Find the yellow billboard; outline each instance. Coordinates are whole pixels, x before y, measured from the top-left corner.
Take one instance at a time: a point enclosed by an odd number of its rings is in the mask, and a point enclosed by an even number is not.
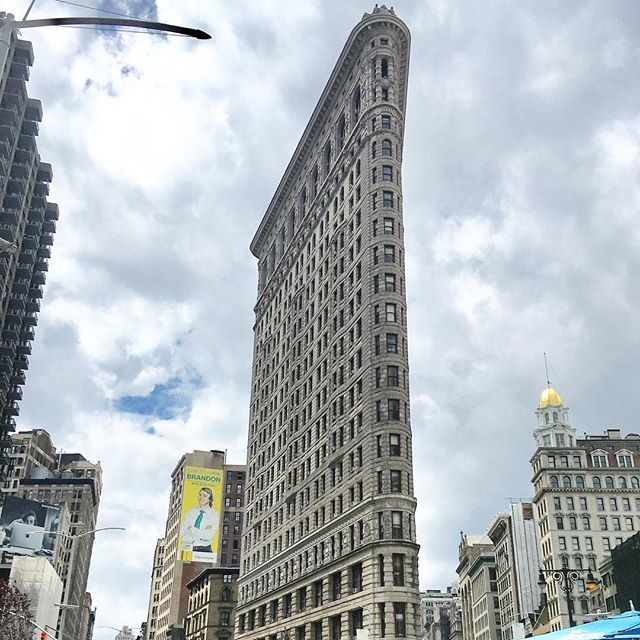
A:
[[[187,466],[184,472],[183,494],[178,545],[180,559],[186,562],[205,562],[217,564],[218,558],[218,546],[222,497],[223,471]]]

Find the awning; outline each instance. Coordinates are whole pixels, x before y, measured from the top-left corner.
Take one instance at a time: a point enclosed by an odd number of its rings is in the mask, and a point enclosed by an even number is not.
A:
[[[625,640],[640,640],[640,611],[630,611],[621,614],[612,616],[574,627],[541,635],[535,637],[547,640],[604,640],[608,639]]]

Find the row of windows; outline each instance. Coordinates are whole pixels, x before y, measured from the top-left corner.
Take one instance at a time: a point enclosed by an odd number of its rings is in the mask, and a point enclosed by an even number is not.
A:
[[[635,476],[628,478],[622,476],[618,477],[617,482],[615,482],[613,477],[607,475],[604,479],[604,486],[601,477],[594,476],[591,480],[593,489],[616,489],[628,489],[626,488],[636,489],[640,489],[640,479]],[[566,475],[560,478],[554,474],[549,477],[549,484],[551,488],[572,488],[575,481],[575,488],[582,489],[586,488],[584,476],[579,475],[574,478]]]
[[[627,497],[609,497],[608,502],[609,509],[613,511],[618,511],[620,503],[623,511],[631,511],[632,505],[631,498]],[[577,498],[578,502],[578,507],[580,511],[589,511],[589,502],[588,497],[581,496]],[[566,511],[574,511],[576,508],[576,499],[570,496],[565,498]],[[597,510],[601,511],[605,510],[605,498],[601,497],[595,498]],[[562,503],[560,497],[553,497],[553,508],[557,511],[562,510]],[[635,509],[640,511],[640,497],[635,497]]]
[[[583,530],[591,530],[591,516],[582,516],[579,518],[575,516],[566,517],[558,516],[555,519],[557,530],[564,530],[566,523],[569,530],[578,530],[578,520],[580,520]],[[622,518],[618,516],[598,516],[599,530],[604,531],[609,530],[622,531]],[[636,531],[635,521],[633,516],[624,516],[624,523],[626,531]]]
[[[574,467],[577,468],[582,468],[582,457],[579,455],[574,455],[570,458],[567,454],[556,457],[556,455],[547,455],[547,463],[549,467],[554,467],[558,466],[562,468]],[[605,453],[593,453],[590,455],[593,468],[604,468],[609,467],[609,456]],[[616,456],[617,466],[623,468],[634,468],[634,463],[633,456],[629,453],[618,453]]]

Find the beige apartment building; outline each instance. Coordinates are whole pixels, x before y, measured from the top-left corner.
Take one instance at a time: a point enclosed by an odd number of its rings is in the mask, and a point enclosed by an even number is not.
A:
[[[159,540],[156,545],[151,581],[149,609],[146,625],[147,640],[161,639],[184,638],[185,620],[188,612],[189,592],[187,585],[205,570],[214,567],[239,567],[239,554],[244,516],[245,465],[227,465],[225,452],[216,450],[206,451],[197,450],[182,456],[171,475],[172,485],[164,538]],[[190,536],[200,527],[211,530],[208,552],[199,551],[198,541],[187,540],[187,528]],[[203,492],[210,497],[208,505],[185,512],[184,505],[194,503]],[[195,476],[194,485],[189,489],[190,478]]]
[[[244,531],[236,635],[244,640],[270,639],[415,638],[420,634],[420,616],[409,400],[401,173],[410,35],[406,25],[384,5],[365,15],[350,35],[255,236],[250,248],[258,260],[258,291],[248,449],[247,520]]]
[[[539,528],[543,569],[548,571],[563,566],[575,569],[580,573],[569,599],[549,573],[546,577],[546,590],[551,631],[569,627],[569,605],[577,624],[590,621],[591,605],[585,582],[590,570],[598,580],[598,568],[611,556],[611,551],[640,530],[640,435],[632,433],[622,436],[620,429],[608,429],[601,435],[586,435],[579,439],[569,420],[569,409],[558,392],[549,386],[542,392],[536,413],[537,423],[534,433],[537,447],[531,461],[533,469],[534,502]]]

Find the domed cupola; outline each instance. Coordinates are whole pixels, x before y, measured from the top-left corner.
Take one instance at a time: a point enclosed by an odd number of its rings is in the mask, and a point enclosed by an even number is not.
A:
[[[538,425],[534,432],[538,447],[573,447],[575,442],[575,430],[569,424],[568,409],[565,405],[559,392],[548,383],[546,388],[541,393],[536,413]]]

